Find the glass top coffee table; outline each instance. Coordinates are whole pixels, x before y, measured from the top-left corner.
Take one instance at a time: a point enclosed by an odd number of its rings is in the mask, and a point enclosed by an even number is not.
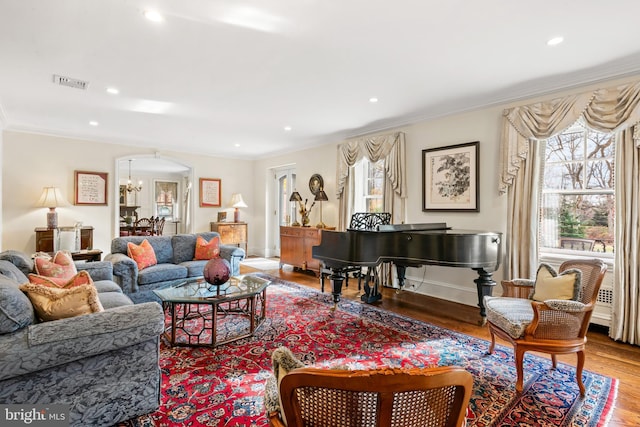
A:
[[[200,278],[186,281],[175,286],[153,291],[161,299],[165,313],[165,336],[172,346],[205,346],[214,347],[252,336],[266,318],[266,290],[270,281],[256,276],[243,275],[231,277],[228,282],[220,286],[214,286]]]

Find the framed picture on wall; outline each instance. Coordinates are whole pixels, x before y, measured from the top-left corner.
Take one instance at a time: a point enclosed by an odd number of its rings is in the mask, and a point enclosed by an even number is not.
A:
[[[108,173],[99,172],[75,171],[74,173],[75,201],[74,199],[75,205],[107,205],[107,187]]]
[[[221,207],[221,179],[201,178],[199,179],[200,185],[200,207]]]
[[[436,148],[422,150],[423,211],[462,211],[479,212],[479,141]]]

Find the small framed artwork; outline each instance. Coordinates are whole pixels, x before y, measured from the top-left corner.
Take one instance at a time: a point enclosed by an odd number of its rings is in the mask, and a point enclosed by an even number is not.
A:
[[[200,187],[200,207],[221,207],[221,179],[201,178],[199,179]]]
[[[226,222],[227,218],[227,213],[224,211],[217,213],[217,222]]]
[[[108,173],[99,172],[75,171],[74,185],[75,191],[75,205],[107,205],[107,197]]]
[[[460,211],[479,212],[479,141],[436,148],[422,150],[423,211]]]
[[[119,204],[123,206],[126,206],[127,199],[126,198],[126,186],[124,185],[120,185],[119,188]]]

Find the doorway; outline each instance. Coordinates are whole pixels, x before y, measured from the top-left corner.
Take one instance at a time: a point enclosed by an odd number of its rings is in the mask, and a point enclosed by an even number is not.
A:
[[[271,233],[271,241],[274,242],[274,251],[277,257],[280,255],[280,226],[288,226],[297,220],[297,207],[294,202],[290,202],[289,200],[293,191],[295,191],[296,181],[296,170],[294,164],[274,169],[274,187],[276,191],[274,191],[275,198],[274,202],[275,210],[275,220],[272,227]]]

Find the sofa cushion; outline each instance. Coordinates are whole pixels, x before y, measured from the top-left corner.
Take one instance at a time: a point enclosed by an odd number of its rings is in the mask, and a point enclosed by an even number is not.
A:
[[[0,262],[0,275],[4,276],[15,281],[17,287],[17,283],[18,284],[26,283],[28,280],[27,276],[17,267],[9,261],[2,259]]]
[[[96,280],[98,281],[94,281],[94,285],[96,288],[99,294],[105,292],[118,292],[122,293],[122,289],[116,283],[111,280]]]
[[[14,250],[7,250],[0,253],[0,259],[8,261],[19,269],[25,276],[34,271],[34,263],[32,259],[24,253],[20,251]]]
[[[122,306],[133,305],[132,300],[127,296],[121,292],[112,291],[108,292],[99,292],[98,297],[102,306],[106,310]]]
[[[32,274],[29,275],[29,282],[33,284],[62,289],[67,289],[88,284],[92,284],[93,282],[88,272],[82,271],[68,279],[55,278]]]
[[[111,245],[111,253],[114,254],[119,253],[127,255],[127,244],[130,242],[134,243],[138,245],[142,243],[143,240],[147,239],[153,248],[156,256],[157,261],[159,264],[166,263],[173,263],[173,255],[172,240],[171,236],[125,236],[123,237],[118,237],[113,239]]]
[[[29,299],[19,288],[19,284],[8,277],[0,276],[0,334],[10,333],[34,323],[35,321],[35,315],[33,307]]]
[[[201,236],[197,236],[196,241],[195,251],[195,255],[194,260],[208,260],[219,257],[220,253],[220,239],[218,235],[214,237],[208,241]]]
[[[201,232],[203,233],[191,234],[180,234],[172,236],[171,240],[173,248],[173,258],[171,262],[178,264],[188,261],[194,260],[195,256],[195,249],[197,237],[199,236],[203,238],[207,241],[211,241],[215,237],[219,237],[219,233],[215,232]]]
[[[34,259],[35,270],[38,275],[48,277],[53,282],[57,284],[61,284],[65,283],[77,273],[77,271],[73,260],[70,254],[64,251],[59,251],[55,253],[54,258],[39,256]]]
[[[559,274],[549,264],[541,263],[538,269],[532,299],[536,301],[557,300],[577,300],[580,292],[581,276],[581,271],[576,269],[568,269]]]
[[[138,275],[138,284],[142,285],[168,281],[185,278],[187,277],[187,269],[183,266],[171,264],[157,264],[140,271]]]
[[[154,249],[153,248],[147,239],[144,239],[139,246],[132,242],[128,242],[127,247],[127,255],[135,261],[140,271],[150,266],[156,265],[157,261]]]
[[[198,277],[203,276],[204,267],[209,260],[195,260],[191,261],[187,261],[179,264],[187,269],[187,277]]]
[[[105,311],[100,302],[96,288],[93,284],[88,284],[67,289],[61,289],[28,283],[20,286],[20,289],[26,292],[39,318],[44,321],[50,321],[103,311]]]

